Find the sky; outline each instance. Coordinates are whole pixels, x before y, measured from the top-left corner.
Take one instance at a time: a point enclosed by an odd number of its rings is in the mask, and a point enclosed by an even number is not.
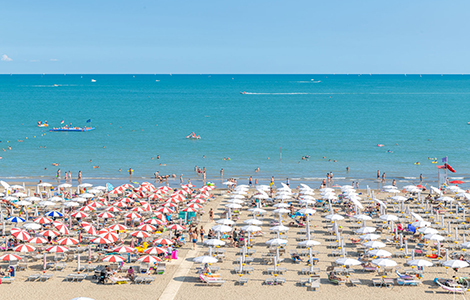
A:
[[[397,0],[393,1],[301,0],[297,1],[255,0],[221,1],[208,0],[188,1],[175,0],[89,1],[34,1],[5,1],[0,8],[0,74],[74,74],[169,74],[330,74],[335,73],[414,74],[428,74],[469,73],[470,65],[467,52],[470,47],[468,14],[470,1]]]

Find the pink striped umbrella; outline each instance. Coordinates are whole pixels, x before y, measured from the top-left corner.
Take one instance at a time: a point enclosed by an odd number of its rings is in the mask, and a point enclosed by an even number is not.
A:
[[[117,202],[113,204],[113,205],[117,207],[126,208],[128,206],[125,202],[119,201],[121,202]]]
[[[88,206],[95,208],[98,208],[103,206],[105,205],[99,202],[93,201],[95,202],[90,203]]]
[[[78,212],[76,212],[70,215],[73,217],[78,218],[84,218],[88,217],[88,214],[80,211]]]
[[[138,261],[145,263],[156,263],[161,261],[161,259],[155,256],[149,255],[145,256],[144,256],[138,259]]]
[[[60,233],[56,231],[50,230],[44,230],[46,231],[39,232],[39,234],[45,237],[55,237],[59,235],[60,235]]]
[[[143,224],[139,226],[138,225],[138,229],[143,231],[152,232],[156,231],[156,227],[153,226],[148,224]]]
[[[40,237],[35,237],[27,241],[28,243],[41,244],[47,243],[48,241],[47,239]]]
[[[127,230],[127,226],[120,224],[115,224],[108,227],[108,228],[114,231],[118,231]]]
[[[26,241],[31,239],[31,237],[28,232],[27,232],[24,230],[20,230],[12,233],[12,237],[13,236],[17,239],[22,241]]]
[[[1,256],[0,255],[0,260],[3,261],[12,261],[21,260],[22,258],[23,257],[13,254],[6,254]]]
[[[35,219],[34,218],[34,222],[41,224],[46,224],[54,222],[50,219],[46,217],[40,217]]]
[[[119,202],[122,202],[130,204],[136,202],[132,199],[128,198],[124,198]]]
[[[56,253],[62,252],[66,252],[70,250],[67,247],[55,245],[56,246],[53,246],[45,249],[49,252],[58,252]]]
[[[77,239],[73,238],[66,238],[59,240],[57,243],[60,245],[68,246],[71,245],[75,245],[79,243],[79,241]]]
[[[121,247],[114,248],[113,251],[113,252],[122,253],[131,253],[135,252],[135,249],[130,247],[125,246],[121,246]]]
[[[152,211],[152,208],[150,204],[148,203],[143,203],[142,205],[142,209],[145,211]]]
[[[108,262],[123,262],[126,260],[122,257],[117,255],[110,255],[105,257],[101,260],[103,261]]]
[[[175,203],[175,204],[183,202],[183,200],[180,200],[176,198],[171,198],[169,199],[165,202],[170,203]]]
[[[36,250],[36,248],[32,246],[28,245],[20,245],[15,247],[12,249],[16,252],[32,252]]]
[[[167,250],[161,247],[149,247],[151,248],[147,248],[144,252],[144,253],[149,254],[167,254],[168,252]]]
[[[144,231],[134,231],[136,232],[132,232],[131,235],[132,236],[140,238],[146,238],[150,236],[151,235]]]

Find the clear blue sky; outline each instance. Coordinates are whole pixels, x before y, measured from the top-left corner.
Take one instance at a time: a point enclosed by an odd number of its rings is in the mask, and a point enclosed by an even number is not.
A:
[[[469,73],[470,63],[468,56],[470,46],[468,13],[470,9],[470,1],[382,1],[378,0],[360,1],[317,0],[293,1],[257,0],[217,1],[213,0],[185,1],[171,0],[87,1],[5,1],[0,8],[0,73],[240,73]]]

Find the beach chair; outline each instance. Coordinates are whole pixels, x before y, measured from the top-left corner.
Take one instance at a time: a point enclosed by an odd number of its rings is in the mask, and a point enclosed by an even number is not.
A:
[[[397,278],[396,280],[398,285],[407,286],[405,285],[414,286],[418,286],[416,285],[421,284],[421,281],[417,280],[408,280],[400,278]]]
[[[41,282],[45,282],[50,279],[53,275],[54,274],[43,274],[37,279]]]
[[[239,277],[237,283],[238,281],[238,285],[243,285],[248,283],[249,279],[245,277]]]
[[[66,265],[66,263],[64,262],[57,262],[55,265],[55,270],[58,271],[63,271],[65,269]]]
[[[2,284],[6,283],[10,283],[10,284],[14,282],[15,278],[16,277],[2,277],[4,278],[0,278],[0,283]]]
[[[383,283],[383,281],[381,279],[375,278],[373,279],[372,280],[373,286],[375,287],[379,286],[377,287],[382,287]]]
[[[362,284],[360,280],[356,278],[351,278],[350,280],[351,286],[353,286],[354,287]]]
[[[135,284],[144,284],[145,280],[145,277],[136,277],[134,281]]]
[[[126,284],[130,281],[128,280],[130,279],[119,277],[112,276],[108,278],[110,280],[111,284],[118,284],[118,285],[122,284]]]
[[[68,274],[64,279],[64,281],[72,282],[74,280],[75,276],[75,274]]]
[[[145,277],[144,280],[144,284],[150,285],[155,279],[155,277],[149,276],[147,277]]]
[[[26,280],[27,281],[32,281],[30,282],[35,281],[42,275],[38,274],[33,274],[29,276],[28,277]]]
[[[321,282],[320,283],[320,278],[313,278],[310,283],[310,287],[309,285],[310,290],[316,291],[317,288],[320,288]]]
[[[215,277],[211,277],[205,276],[205,275],[201,273],[200,276],[201,281],[205,284],[208,285],[217,285],[222,286],[225,282],[225,280],[220,279],[222,278]]]

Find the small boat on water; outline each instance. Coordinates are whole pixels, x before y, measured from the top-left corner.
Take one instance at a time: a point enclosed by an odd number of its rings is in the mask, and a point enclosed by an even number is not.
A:
[[[91,79],[91,82],[96,82],[96,80],[95,79]]]
[[[95,127],[62,127],[58,128],[53,128],[48,131],[58,131],[75,132],[84,132],[88,131],[95,130]]]
[[[37,124],[38,127],[47,127],[50,125],[46,122],[48,121],[41,122],[43,121],[38,121]]]
[[[197,135],[193,132],[187,136],[185,137],[188,139],[200,139],[202,138],[198,135]]]

